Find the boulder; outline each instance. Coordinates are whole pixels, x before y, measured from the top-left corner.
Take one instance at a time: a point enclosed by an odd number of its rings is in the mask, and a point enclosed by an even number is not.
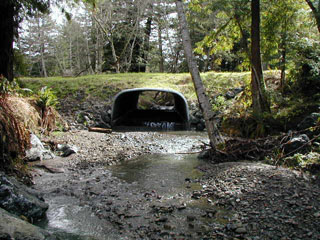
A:
[[[102,112],[101,115],[101,120],[106,123],[109,123],[110,125],[111,119],[111,114],[110,114],[107,112]]]
[[[225,98],[227,99],[231,99],[235,97],[235,93],[233,91],[229,91],[225,94]]]
[[[49,150],[45,149],[45,148],[40,140],[35,134],[31,134],[30,143],[31,141],[31,148],[26,151],[26,159],[30,161],[33,161],[44,160],[52,159],[56,156]]]
[[[301,123],[298,124],[298,130],[303,130],[308,128],[313,127],[317,125],[318,121],[320,118],[320,113],[311,113],[311,114],[303,119]]]
[[[308,143],[310,141],[309,137],[305,134],[302,134],[294,137],[284,144],[283,145],[284,152],[287,154],[287,153],[291,153],[302,152],[309,148],[310,147]]]
[[[38,194],[13,178],[9,178],[2,173],[0,173],[0,207],[13,214],[17,216],[24,216],[30,220],[36,221],[44,217],[46,212],[48,208],[48,204],[45,203]]]
[[[210,150],[204,150],[198,155],[198,159],[205,160],[206,160],[210,159],[211,153],[210,155]]]
[[[40,228],[20,219],[1,208],[0,209],[0,239],[3,240],[9,240],[13,239],[18,240],[57,240],[59,239],[53,236],[48,232]]]
[[[237,95],[245,89],[242,88],[234,88],[234,89],[227,91],[227,92],[224,97],[229,100],[230,99],[232,99]]]
[[[197,123],[196,127],[196,131],[204,131],[206,127],[205,121],[206,120],[202,119]]]
[[[57,151],[58,151],[62,152],[61,156],[63,157],[67,157],[78,152],[78,148],[76,146],[72,146],[67,144],[58,144],[57,147]]]

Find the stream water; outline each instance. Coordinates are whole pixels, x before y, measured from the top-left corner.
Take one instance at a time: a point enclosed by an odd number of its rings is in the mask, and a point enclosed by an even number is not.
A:
[[[46,200],[50,206],[47,215],[47,221],[41,223],[40,226],[55,233],[63,239],[121,239],[146,238],[153,236],[181,236],[188,239],[194,239],[207,231],[209,227],[217,223],[217,219],[210,216],[211,212],[216,211],[207,199],[193,199],[192,192],[203,187],[192,180],[202,175],[197,167],[206,163],[197,159],[197,154],[185,154],[198,140],[203,138],[203,135],[194,134],[185,139],[185,144],[172,144],[167,152],[162,154],[143,155],[135,159],[118,165],[92,171],[89,176],[82,176],[82,181],[87,183],[99,177],[99,180],[92,188],[104,185],[101,189],[101,195],[105,197],[93,198],[91,203],[83,204],[80,197],[60,195],[49,196]],[[104,213],[103,217],[98,217],[93,210],[99,208]],[[107,190],[104,182],[103,178],[109,179]],[[174,138],[175,134],[170,133],[167,138]],[[116,222],[115,218],[119,218],[124,224]],[[119,207],[123,209],[124,214],[118,212]],[[147,235],[148,231],[155,235]],[[147,230],[141,230],[142,226]]]

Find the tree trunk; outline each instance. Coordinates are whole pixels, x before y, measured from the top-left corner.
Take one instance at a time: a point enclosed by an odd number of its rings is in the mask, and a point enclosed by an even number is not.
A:
[[[148,69],[149,56],[150,46],[150,39],[152,27],[152,18],[150,15],[147,20],[145,30],[144,48],[143,57],[145,66],[144,69],[140,69],[145,72],[146,72],[150,71]]]
[[[129,53],[128,60],[126,67],[126,72],[129,72],[132,64],[133,51],[135,46],[136,38],[137,37],[136,34],[131,45]]]
[[[46,78],[48,77],[46,67],[45,58],[44,54],[45,55],[44,31],[43,27],[42,29],[43,23],[41,20],[39,16],[37,16],[37,22],[39,34],[40,48],[41,67],[41,69],[40,75]]]
[[[1,0],[0,3],[0,75],[2,75],[10,81],[12,81],[14,76],[13,75],[13,44],[14,38],[15,22],[14,18],[16,7],[12,1],[5,0]]]
[[[159,22],[158,31],[158,38],[159,50],[160,60],[159,65],[159,69],[160,73],[163,73],[164,71],[164,64],[163,49],[162,32],[162,28]]]
[[[183,43],[185,54],[188,62],[189,70],[191,74],[196,92],[199,104],[204,117],[209,137],[210,141],[210,144],[213,149],[216,149],[216,145],[224,142],[222,137],[218,129],[214,120],[214,115],[212,111],[212,107],[209,101],[209,99],[205,93],[204,85],[203,85],[197,65],[193,53],[190,36],[186,19],[183,7],[183,3],[182,0],[176,0],[175,2],[177,8]]]
[[[251,3],[252,20],[251,31],[251,69],[252,67],[251,74],[251,83],[252,101],[253,111],[255,116],[259,116],[264,112],[270,112],[270,108],[266,97],[265,86],[264,82],[261,62],[260,45],[260,0],[252,0]]]
[[[89,65],[89,73],[92,74],[94,73],[92,66],[91,56],[90,51],[89,45],[89,41],[86,37],[86,49],[87,53],[86,53],[88,65]]]
[[[285,88],[286,76],[286,72],[285,74],[286,68],[286,62],[287,44],[287,22],[286,20],[283,32],[281,37],[280,50],[281,55],[280,58],[280,67],[281,73],[280,84],[280,88],[282,92],[283,92]]]
[[[318,8],[316,8],[315,4],[310,0],[306,0],[307,3],[311,9],[314,16],[316,20],[317,26],[319,32],[320,34],[320,0],[318,0]]]
[[[73,68],[72,53],[73,55],[72,48],[72,44],[71,33],[69,36],[69,69],[72,75],[74,74],[73,72]]]
[[[116,52],[113,41],[110,41],[110,42],[112,53],[113,58],[115,66],[116,72],[116,73],[120,73],[120,64],[118,56],[117,57]]]

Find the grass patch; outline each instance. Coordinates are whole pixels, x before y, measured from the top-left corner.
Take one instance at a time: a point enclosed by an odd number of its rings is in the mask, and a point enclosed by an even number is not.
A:
[[[60,100],[71,96],[76,96],[76,93],[80,92],[84,93],[84,97],[94,97],[102,100],[112,97],[120,91],[125,89],[136,88],[160,88],[176,90],[182,93],[190,101],[196,101],[196,95],[191,78],[189,73],[172,74],[166,73],[123,73],[119,74],[108,74],[90,75],[78,77],[60,77],[38,78],[30,78],[26,77],[19,79],[21,87],[29,88],[35,93],[45,86],[52,89]],[[225,92],[231,88],[243,86],[247,77],[250,76],[250,73],[223,73],[209,72],[201,74],[204,83],[210,95],[217,93]]]

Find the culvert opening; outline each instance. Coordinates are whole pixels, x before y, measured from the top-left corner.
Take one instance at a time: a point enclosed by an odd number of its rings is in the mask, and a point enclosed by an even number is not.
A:
[[[122,91],[115,96],[112,108],[111,122],[113,130],[136,131],[168,131],[189,130],[189,113],[187,101],[183,95],[176,91],[163,89],[143,88],[136,89],[131,89]]]

